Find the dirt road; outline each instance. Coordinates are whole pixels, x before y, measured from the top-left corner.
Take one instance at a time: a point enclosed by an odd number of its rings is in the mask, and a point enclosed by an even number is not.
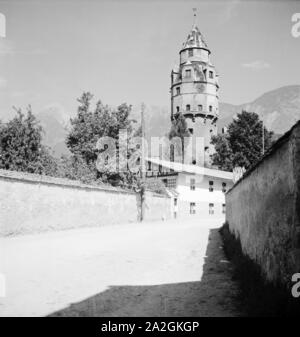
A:
[[[47,315],[66,316],[232,316],[239,316],[234,297],[238,289],[231,279],[230,264],[225,260],[217,227],[222,225],[218,222],[206,221],[173,221],[137,224],[126,224],[108,227],[72,230],[0,239],[1,255],[0,270],[6,277],[6,297],[0,299],[0,316],[43,316]]]

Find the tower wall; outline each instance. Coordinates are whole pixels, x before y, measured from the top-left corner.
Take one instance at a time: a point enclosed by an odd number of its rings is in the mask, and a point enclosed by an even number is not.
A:
[[[187,48],[180,51],[180,64],[182,64],[188,61],[188,60],[193,61],[200,61],[208,63],[209,61],[209,54],[210,54],[209,50],[201,48],[196,48],[198,47],[194,48],[193,47],[194,51],[193,56],[189,56],[189,49],[191,48]]]
[[[210,144],[211,140],[211,136],[217,134],[217,121],[219,113],[219,101],[218,92],[219,88],[218,81],[218,76],[215,69],[210,60],[210,52],[198,28],[194,26],[186,42],[180,52],[180,60],[179,67],[173,70],[171,74],[171,118],[173,119],[177,112],[182,113],[186,119],[188,127],[192,134],[191,138],[204,137],[204,148],[212,154],[213,149]],[[189,161],[195,162],[195,154]],[[193,140],[189,143],[192,143],[196,140]]]

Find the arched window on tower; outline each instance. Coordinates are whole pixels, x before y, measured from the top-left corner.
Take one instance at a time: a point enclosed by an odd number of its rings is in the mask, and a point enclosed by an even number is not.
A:
[[[212,106],[210,104],[209,108],[209,112],[212,112]]]
[[[190,104],[186,105],[186,111],[190,111],[190,105],[188,105]]]
[[[189,49],[188,52],[188,56],[191,57],[193,56],[193,49]]]
[[[176,94],[179,95],[180,93],[180,87],[176,87]]]
[[[178,106],[176,106],[176,112],[179,113],[180,111],[180,107]]]
[[[170,146],[170,161],[173,162],[174,162],[175,156],[175,146],[176,145],[172,144]]]

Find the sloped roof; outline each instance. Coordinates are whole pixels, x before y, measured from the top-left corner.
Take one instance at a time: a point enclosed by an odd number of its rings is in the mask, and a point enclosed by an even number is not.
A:
[[[166,188],[166,192],[167,192],[169,196],[174,197],[178,197],[179,193],[180,192],[178,192],[173,188]]]
[[[233,173],[231,172],[213,169],[203,167],[196,165],[183,164],[179,162],[172,162],[164,160],[157,158],[149,158],[149,157],[145,159],[153,164],[160,165],[169,169],[172,169],[177,172],[184,172],[188,173],[208,176],[230,180],[233,180]]]
[[[186,41],[183,45],[182,49],[196,47],[201,48],[208,49],[208,47],[204,39],[204,38],[199,29],[196,25],[193,25],[192,29],[188,36]]]

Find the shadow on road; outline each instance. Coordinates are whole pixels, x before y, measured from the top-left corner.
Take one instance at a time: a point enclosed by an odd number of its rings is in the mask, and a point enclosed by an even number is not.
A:
[[[231,264],[225,259],[222,247],[222,243],[218,229],[211,229],[210,231],[202,278],[198,281],[179,283],[148,286],[111,286],[105,291],[88,298],[80,302],[74,303],[67,307],[50,315],[52,316],[95,316],[99,317],[104,316],[192,316],[241,316],[237,308],[237,286],[232,280],[231,276],[232,270]]]

